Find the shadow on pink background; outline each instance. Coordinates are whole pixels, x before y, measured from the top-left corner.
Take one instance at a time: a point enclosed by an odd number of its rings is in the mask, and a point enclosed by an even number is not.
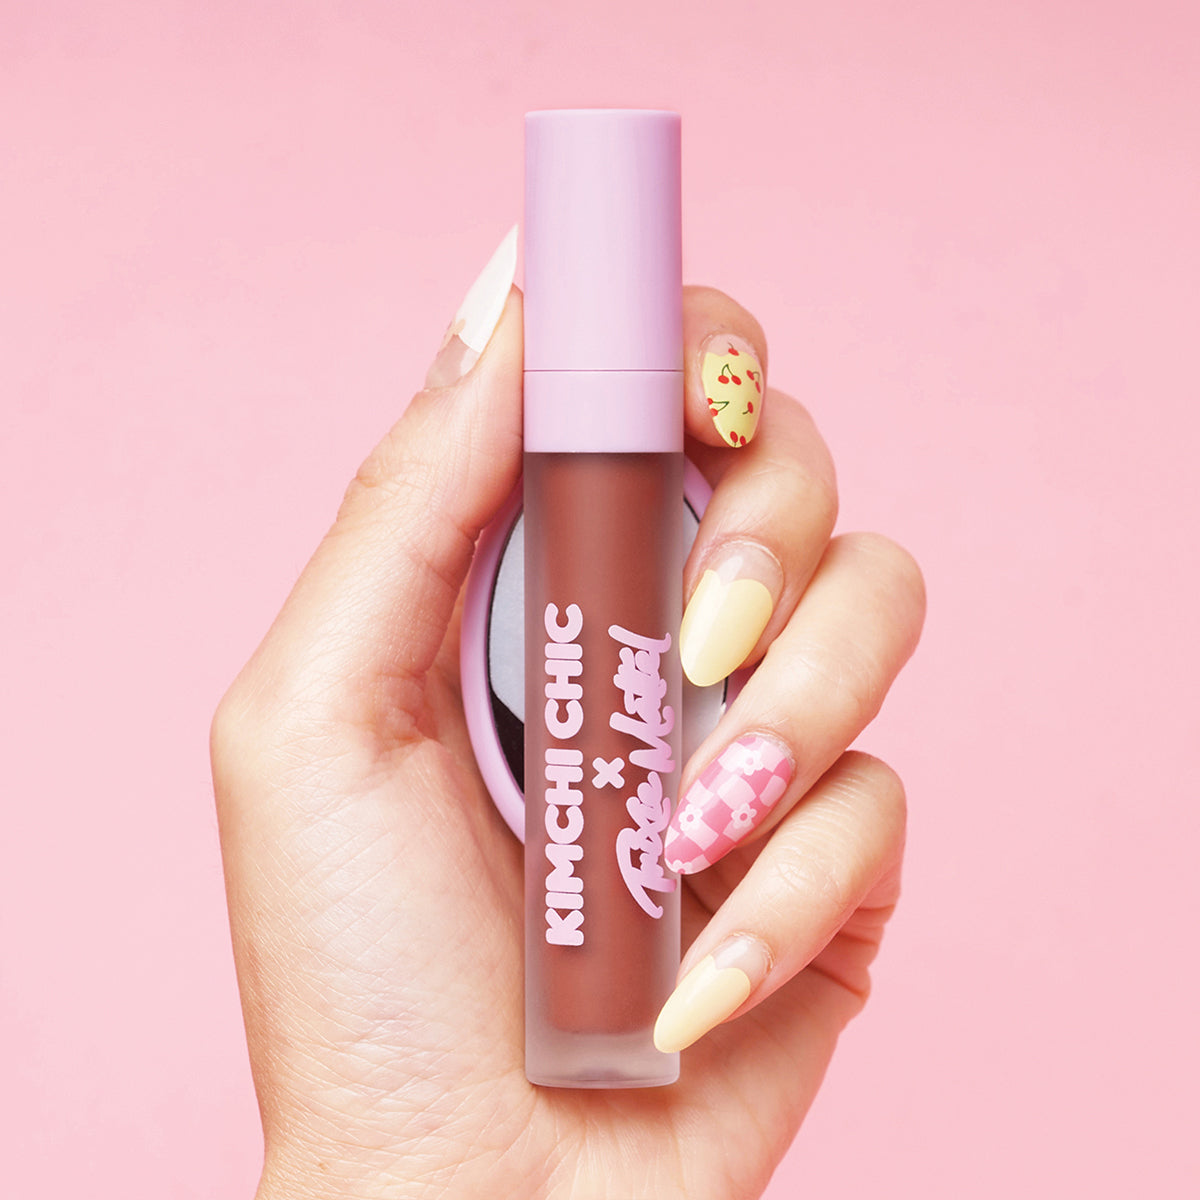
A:
[[[724,288],[759,315],[771,341],[772,381],[809,403],[836,453],[843,492],[842,528],[878,527],[910,546],[926,568],[931,600],[925,644],[862,745],[893,761],[908,782],[912,811],[906,897],[879,962],[874,1002],[847,1034],[824,1089],[768,1197],[1184,1196],[1200,1185],[1196,1145],[1197,669],[1200,188],[1200,25],[1190,4],[669,5],[661,2],[471,4],[418,4],[140,4],[0,6],[0,340],[5,851],[0,890],[5,1197],[251,1196],[261,1149],[231,959],[206,754],[207,723],[217,698],[264,631],[363,457],[418,383],[462,292],[520,208],[521,117],[526,108],[586,105],[672,106],[685,116],[685,277]]]

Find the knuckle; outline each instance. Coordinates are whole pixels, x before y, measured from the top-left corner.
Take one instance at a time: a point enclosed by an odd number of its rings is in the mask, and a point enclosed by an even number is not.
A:
[[[250,689],[244,681],[244,675],[239,675],[221,698],[215,710],[210,727],[210,756],[214,780],[219,797],[225,785],[244,771],[250,758],[250,752],[256,743],[257,722],[254,715]]]
[[[907,793],[899,774],[889,764],[874,756],[861,751],[847,751],[839,764],[844,779],[856,795],[871,800],[875,822],[886,831],[890,842],[903,844],[907,823]]]
[[[280,760],[294,757],[292,751],[307,729],[322,726],[321,712],[313,703],[311,678],[306,682],[308,667],[297,662],[281,664],[264,642],[245,665],[218,702],[210,726],[210,755],[214,782],[219,794],[223,785],[239,788],[274,772]]]
[[[884,690],[881,684],[882,668],[862,647],[855,653],[831,657],[823,647],[816,646],[798,653],[798,665],[813,681],[820,693],[820,706],[830,724],[841,731],[859,731],[872,721],[882,706]]]
[[[847,751],[825,777],[819,789],[821,800],[815,811],[799,810],[783,822],[769,843],[769,867],[763,879],[762,900],[776,920],[785,924],[798,913],[820,913],[836,923],[856,908],[876,881],[902,859],[907,817],[905,790],[897,773],[884,762],[863,752]]]
[[[377,444],[359,467],[348,485],[338,513],[339,522],[364,506],[372,506],[381,500],[386,500],[422,490],[421,465],[407,452],[403,433],[397,423]]]
[[[837,539],[853,553],[869,561],[891,595],[901,594],[910,602],[909,607],[923,619],[926,605],[926,587],[923,573],[914,556],[905,548],[886,535],[874,532],[855,532],[842,535]]]
[[[883,696],[878,677],[879,673],[874,663],[869,663],[863,658],[845,657],[831,676],[831,694],[828,699],[831,709],[841,714],[841,725],[846,728],[862,729],[876,717],[882,705]]]
[[[275,791],[282,786],[309,780],[345,753],[346,742],[336,734],[336,718],[297,689],[295,680],[277,678],[261,668],[256,657],[247,665],[219,701],[210,724],[210,762],[218,815],[236,806],[240,797]]]
[[[814,910],[841,913],[853,907],[856,899],[852,878],[852,871],[843,860],[823,847],[805,839],[787,841],[772,864],[766,901],[769,907],[784,921],[789,916]]]
[[[347,487],[338,515],[340,520],[363,508],[373,509],[376,505],[420,500],[426,504],[461,476],[465,467],[468,447],[463,433],[437,391],[423,391],[416,394],[402,415],[383,436],[363,461]]]
[[[796,512],[803,513],[807,524],[821,528],[825,537],[834,529],[839,511],[839,493],[833,457],[807,409],[796,398],[769,386],[764,407],[764,420],[772,420],[766,413],[780,413],[782,429],[770,457],[774,484],[781,478],[787,484],[789,505]],[[774,509],[778,509],[780,498],[777,492],[772,496]]]
[[[839,495],[831,458],[827,464],[826,469],[809,472],[807,504],[810,512],[824,530],[831,531],[836,524],[839,511]]]

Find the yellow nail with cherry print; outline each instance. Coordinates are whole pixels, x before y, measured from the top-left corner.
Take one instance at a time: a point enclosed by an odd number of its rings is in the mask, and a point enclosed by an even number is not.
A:
[[[702,347],[700,370],[704,392],[715,427],[726,444],[735,447],[745,446],[753,437],[759,421],[765,385],[762,369],[752,348],[744,339],[726,334],[717,334],[710,337]]]

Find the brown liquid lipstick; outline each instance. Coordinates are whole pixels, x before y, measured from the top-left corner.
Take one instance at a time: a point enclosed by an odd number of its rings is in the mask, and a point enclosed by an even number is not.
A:
[[[677,643],[682,601],[683,413],[679,116],[631,109],[534,112],[526,116],[525,320],[525,524],[526,1072],[533,1083],[567,1087],[632,1087],[668,1084],[678,1077],[678,1055],[661,1054],[652,1043],[653,1024],[675,981],[679,958],[679,891],[663,860],[663,838],[677,794],[680,764],[681,680]]]

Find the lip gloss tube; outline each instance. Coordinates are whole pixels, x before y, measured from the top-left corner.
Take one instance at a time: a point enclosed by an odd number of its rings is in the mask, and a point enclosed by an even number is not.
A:
[[[526,115],[524,460],[526,705],[525,778],[526,1074],[534,1084],[577,1088],[662,1086],[678,1078],[678,1057],[654,1049],[652,1026],[675,981],[680,949],[678,880],[665,869],[662,840],[675,801],[680,770],[681,676],[677,645],[682,603],[683,390],[681,292],[680,118],[676,113],[632,110],[563,110]]]

